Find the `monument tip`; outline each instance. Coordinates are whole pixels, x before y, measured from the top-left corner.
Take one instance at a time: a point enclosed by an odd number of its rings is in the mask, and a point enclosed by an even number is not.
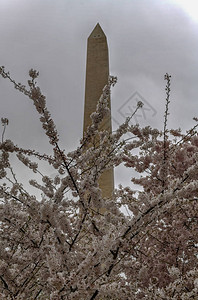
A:
[[[98,38],[103,36],[103,37],[105,36],[106,37],[104,32],[101,27],[99,23],[97,23],[90,35],[89,38],[94,38],[98,37]]]

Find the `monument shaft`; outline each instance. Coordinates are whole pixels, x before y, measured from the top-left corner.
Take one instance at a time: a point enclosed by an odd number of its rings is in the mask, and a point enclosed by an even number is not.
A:
[[[85,96],[84,117],[84,121],[83,134],[91,123],[90,115],[96,110],[96,106],[99,99],[102,93],[103,88],[107,84],[109,75],[109,64],[108,49],[107,40],[105,35],[99,24],[97,24],[92,32],[89,37],[87,43],[87,56],[86,73]],[[99,180],[99,184],[102,191],[103,197],[111,197],[114,189],[114,179],[113,168],[105,171],[101,176]],[[112,131],[111,118],[111,114],[103,120],[101,125],[100,130],[104,129],[111,133]],[[111,109],[110,98],[108,104]]]

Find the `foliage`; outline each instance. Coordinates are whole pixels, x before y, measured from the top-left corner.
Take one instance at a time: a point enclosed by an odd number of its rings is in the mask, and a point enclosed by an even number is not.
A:
[[[2,117],[3,133],[0,148],[0,177],[1,181],[0,196],[0,299],[90,299],[195,299],[198,292],[198,270],[197,259],[198,237],[197,233],[198,223],[198,143],[197,124],[185,134],[178,130],[167,130],[168,107],[170,92],[170,76],[166,74],[166,104],[163,131],[146,127],[142,128],[138,125],[130,125],[130,117],[112,134],[100,130],[100,125],[104,117],[108,112],[107,102],[111,88],[116,82],[116,78],[110,77],[108,84],[104,88],[95,113],[91,114],[92,123],[77,149],[67,154],[59,147],[59,137],[53,120],[46,106],[46,100],[35,80],[39,74],[31,69],[29,73],[28,88],[15,82],[2,66],[0,72],[3,78],[9,79],[17,90],[25,94],[33,103],[40,116],[40,121],[52,147],[52,155],[42,154],[34,150],[20,148],[10,140],[4,140],[5,128],[8,124],[8,120]],[[121,186],[116,190],[112,198],[103,199],[97,180],[105,170],[121,164],[138,172],[139,176],[131,180],[142,187],[141,191]],[[34,173],[34,179],[30,179],[29,183],[40,191],[40,197],[30,194],[18,180],[11,163],[13,157],[21,162]],[[39,166],[41,160],[54,168],[56,175],[54,179],[47,175],[43,175]],[[124,138],[128,132],[133,135],[131,139]],[[127,207],[129,215],[123,212],[123,207]],[[143,103],[138,103],[137,110],[141,107]],[[35,175],[41,177],[35,180]]]

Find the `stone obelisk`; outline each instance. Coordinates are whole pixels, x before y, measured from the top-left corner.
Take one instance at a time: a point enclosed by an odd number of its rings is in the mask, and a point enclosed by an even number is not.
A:
[[[93,30],[88,38],[87,45],[87,52],[86,75],[85,94],[84,117],[84,121],[83,134],[91,123],[90,115],[96,110],[96,106],[99,99],[102,93],[103,88],[107,84],[109,75],[109,64],[108,49],[107,40],[105,35],[102,29],[98,23]],[[111,197],[114,189],[114,177],[113,168],[112,168],[105,171],[101,176],[99,180],[99,185],[102,191],[102,197]],[[110,133],[112,132],[111,115],[106,117],[101,126]],[[111,108],[110,99],[109,100],[109,108]]]

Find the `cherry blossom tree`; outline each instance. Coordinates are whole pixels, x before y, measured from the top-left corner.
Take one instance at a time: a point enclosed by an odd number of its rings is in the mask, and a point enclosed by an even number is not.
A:
[[[69,153],[61,149],[57,130],[51,115],[46,106],[46,99],[37,85],[36,80],[39,74],[33,69],[29,73],[28,87],[17,83],[2,66],[0,72],[1,76],[12,83],[14,87],[30,99],[38,112],[42,126],[52,148],[52,154],[44,154],[35,150],[22,148],[5,138],[5,130],[8,125],[8,118],[2,118],[3,131],[0,146],[0,242],[0,299],[54,299],[100,299],[197,299],[198,289],[198,138],[197,130],[198,119],[194,118],[195,126],[184,134],[179,130],[168,130],[167,122],[170,93],[170,76],[166,73],[166,99],[163,131],[159,131],[148,126],[143,128],[138,125],[131,125],[130,120],[143,103],[138,102],[136,111],[112,134],[100,130],[100,124],[109,111],[107,103],[111,88],[116,82],[116,77],[110,77],[98,102],[96,112],[91,115],[92,122],[77,149]],[[107,169],[122,164],[139,175],[130,179],[137,185],[137,190],[119,185],[111,198],[103,198],[98,182],[99,177]],[[38,190],[40,196],[32,195],[19,179],[12,162],[18,160],[32,171],[33,179],[29,178],[29,184]],[[52,167],[56,175],[53,179],[42,170],[43,162]],[[126,138],[126,133],[131,133],[131,139]],[[129,214],[124,213],[123,206],[128,210]]]

